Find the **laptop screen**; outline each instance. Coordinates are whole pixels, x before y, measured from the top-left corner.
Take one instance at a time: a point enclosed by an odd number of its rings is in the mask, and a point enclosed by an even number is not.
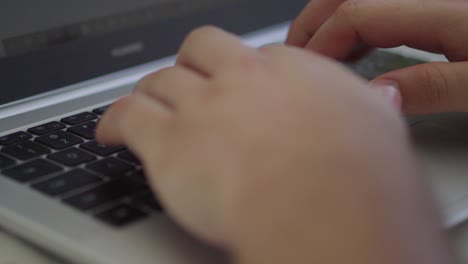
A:
[[[0,10],[0,57],[8,57],[15,56],[85,38],[95,37],[101,35],[128,29],[174,17],[222,4],[231,0],[211,0],[186,2],[174,0],[87,0],[73,1],[51,0],[32,1],[27,0],[10,1],[8,5]],[[115,51],[114,56],[123,55]]]
[[[5,0],[0,11],[0,105],[29,97],[144,63],[176,53],[180,43],[188,32],[195,27],[204,24],[214,24],[239,34],[291,19],[307,1],[303,0],[126,0],[86,0],[74,1],[52,0]]]

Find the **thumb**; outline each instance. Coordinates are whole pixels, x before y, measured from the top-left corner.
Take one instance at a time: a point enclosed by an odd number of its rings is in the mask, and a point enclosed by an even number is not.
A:
[[[468,112],[468,62],[454,62],[450,63],[439,62],[418,65],[398,70],[384,74],[371,81],[370,86],[375,88],[389,86],[389,84],[399,89],[402,97],[402,111],[406,114],[427,114],[439,112]]]

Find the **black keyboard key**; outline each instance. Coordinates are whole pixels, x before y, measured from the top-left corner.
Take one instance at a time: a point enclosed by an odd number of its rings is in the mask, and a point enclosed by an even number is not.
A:
[[[38,137],[37,137],[35,141],[45,145],[54,149],[63,149],[83,142],[83,139],[82,139],[67,132],[63,131],[57,131],[52,133]]]
[[[140,162],[134,154],[127,150],[118,154],[117,157],[124,160],[129,162],[132,163],[139,165],[141,164]]]
[[[127,172],[135,169],[135,167],[125,162],[119,160],[113,157],[109,157],[98,161],[91,164],[87,165],[87,168],[93,171],[106,176],[113,178],[125,176],[126,171]]]
[[[32,185],[33,188],[46,194],[52,196],[58,196],[69,192],[75,190],[98,183],[102,182],[102,179],[86,171],[81,169],[77,169],[45,181]]]
[[[119,227],[132,223],[136,221],[141,220],[148,216],[147,214],[138,209],[125,204],[121,204],[112,208],[100,213],[96,215],[97,218],[111,225]]]
[[[97,159],[94,155],[88,153],[80,149],[76,148],[70,148],[65,150],[54,153],[49,155],[48,158],[67,166],[77,166],[94,160]]]
[[[157,212],[159,212],[163,211],[163,208],[162,207],[155,197],[153,193],[145,193],[147,194],[139,195],[137,196],[132,199],[135,203],[141,206],[148,208]]]
[[[147,179],[145,174],[143,170],[142,169],[138,169],[138,170],[129,171],[124,175],[127,177],[131,180],[136,180],[141,182],[147,184]]]
[[[32,138],[32,135],[28,133],[21,131],[19,132],[18,132],[7,135],[0,137],[0,145],[5,146],[11,145],[19,142],[25,140]]]
[[[0,169],[3,169],[13,165],[16,164],[16,161],[4,155],[0,154]]]
[[[20,182],[29,182],[54,173],[59,172],[63,169],[62,168],[50,162],[43,159],[36,159],[38,160],[31,161],[11,168],[4,171],[3,170],[3,174],[11,178]]]
[[[71,197],[63,200],[64,202],[80,210],[86,211],[116,200],[135,194],[144,190],[144,185],[136,185],[135,183],[124,181],[114,181],[99,186],[92,189],[75,195]]]
[[[97,143],[98,142],[94,140],[83,144],[80,147],[93,153],[102,156],[108,156],[115,153],[125,150],[125,148],[124,147],[114,146],[108,146]]]
[[[37,143],[30,141],[24,141],[19,143],[2,148],[2,152],[19,159],[22,160],[26,160],[38,157],[42,155],[50,153],[49,149]]]
[[[61,129],[65,128],[67,126],[64,124],[56,121],[52,121],[54,122],[51,122],[28,129],[28,133],[29,132],[36,135],[44,135],[51,132]]]
[[[77,114],[72,116],[61,119],[60,121],[70,125],[75,125],[86,122],[86,121],[90,121],[98,118],[98,116],[96,114],[88,112],[84,112],[84,113]]]
[[[103,115],[107,110],[110,106],[111,105],[107,105],[107,106],[100,107],[96,109],[93,110],[93,112],[99,115]]]
[[[84,138],[87,139],[94,139],[95,137],[95,131],[97,124],[97,123],[92,121],[90,122],[86,122],[86,123],[75,126],[68,129],[67,131]]]

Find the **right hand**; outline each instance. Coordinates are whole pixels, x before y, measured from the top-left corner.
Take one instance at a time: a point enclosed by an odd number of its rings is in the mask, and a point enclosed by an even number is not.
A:
[[[287,43],[296,46],[303,47],[323,54],[338,60],[347,60],[362,54],[362,49],[355,48],[365,46],[372,48],[387,48],[405,45],[419,49],[444,54],[450,62],[440,62],[423,64],[387,73],[376,78],[372,83],[377,86],[391,85],[397,87],[403,95],[403,111],[407,114],[424,114],[437,112],[460,111],[468,111],[468,1],[458,0],[312,0],[294,22],[289,33]]]
[[[449,253],[443,240],[439,222],[429,196],[419,178],[407,140],[407,133],[399,115],[383,97],[368,90],[365,82],[333,62],[319,55],[291,47],[271,46],[256,50],[245,46],[239,38],[215,28],[207,27],[192,32],[182,46],[176,65],[152,74],[139,83],[134,93],[114,104],[100,121],[96,139],[105,144],[125,145],[140,158],[151,183],[168,215],[197,237],[223,247],[243,263],[448,263]]]

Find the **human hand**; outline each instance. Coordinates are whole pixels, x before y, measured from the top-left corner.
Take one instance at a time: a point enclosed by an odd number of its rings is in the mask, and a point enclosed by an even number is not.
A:
[[[197,237],[224,247],[238,257],[250,259],[254,263],[297,263],[293,260],[327,263],[362,263],[362,256],[374,263],[403,263],[399,249],[406,254],[414,248],[429,246],[417,236],[408,239],[403,235],[410,232],[432,238],[437,229],[435,213],[420,203],[427,202],[414,171],[403,122],[386,98],[367,89],[366,83],[337,64],[321,56],[290,47],[272,46],[256,50],[243,45],[238,38],[211,27],[206,27],[193,32],[182,45],[176,65],[150,75],[139,83],[134,93],[114,104],[98,124],[97,137],[101,143],[126,145],[140,158],[151,183],[169,215]],[[347,248],[337,255],[335,248]],[[374,233],[366,230],[386,230]]]
[[[396,86],[402,94],[403,102],[403,111],[408,114],[423,114],[436,112],[457,111],[468,111],[468,2],[461,0],[442,1],[437,0],[312,0],[294,22],[289,33],[287,43],[312,50],[339,60],[346,60],[358,57],[362,54],[362,47],[372,47],[387,48],[405,45],[415,48],[433,52],[445,54],[451,63],[438,62],[420,65],[384,74],[376,78],[371,84],[375,86]]]

